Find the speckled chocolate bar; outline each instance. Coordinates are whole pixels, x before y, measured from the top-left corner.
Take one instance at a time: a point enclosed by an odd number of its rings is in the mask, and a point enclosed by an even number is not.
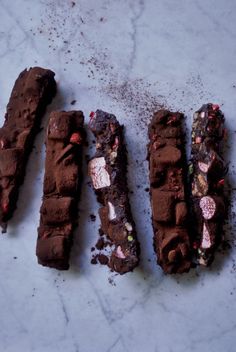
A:
[[[193,210],[196,232],[194,246],[199,264],[208,265],[213,261],[215,250],[222,240],[223,236],[223,227],[225,215],[224,184],[224,178],[226,171],[225,165],[220,152],[220,143],[224,136],[224,131],[223,127],[224,121],[224,117],[218,105],[210,104],[204,104],[194,115],[194,119],[192,129],[192,163],[190,167],[192,186],[192,192]]]
[[[178,112],[174,113],[166,110],[160,110],[154,114],[153,118],[149,126],[149,134],[150,142],[148,146],[148,152],[150,176],[150,191],[152,211],[152,219],[154,234],[154,248],[157,255],[157,260],[165,273],[180,273],[189,271],[191,266],[190,243],[188,227],[188,216],[185,187],[186,165],[184,146],[184,135],[181,124],[183,118],[183,114]]]
[[[4,125],[0,130],[0,224],[2,228],[2,232],[6,232],[7,222],[13,214],[17,202],[19,187],[23,181],[27,159],[32,148],[35,135],[40,125],[41,118],[46,107],[51,101],[56,92],[56,85],[53,72],[39,67],[35,67],[21,72],[15,83],[7,108]]]
[[[112,270],[122,274],[133,270],[139,264],[139,245],[136,234],[135,227],[129,204],[126,174],[127,164],[126,149],[123,138],[123,126],[121,126],[114,115],[98,110],[91,114],[90,128],[96,138],[96,154],[89,163],[89,173],[91,177],[93,186],[97,195],[98,200],[102,205],[99,211],[101,222],[101,232],[104,233],[111,242],[112,248],[111,254],[105,261],[103,256],[103,262],[109,266]]]
[[[36,252],[39,264],[61,270],[67,270],[69,267],[69,258],[73,237],[72,239],[73,230],[77,222],[77,204],[79,196],[79,188],[82,176],[81,172],[82,166],[82,145],[85,138],[85,132],[83,127],[84,117],[82,111],[74,111],[66,112],[51,112],[47,133],[45,170],[43,196],[43,200],[40,212],[40,225],[38,229],[38,236]]]

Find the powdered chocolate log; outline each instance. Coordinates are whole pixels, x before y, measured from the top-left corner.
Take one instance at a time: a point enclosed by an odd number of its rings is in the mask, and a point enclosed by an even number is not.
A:
[[[224,136],[224,131],[223,127],[224,121],[224,117],[218,105],[210,104],[204,104],[194,115],[194,119],[192,129],[192,158],[191,173],[192,189],[193,211],[196,230],[194,248],[196,249],[198,262],[203,265],[209,265],[213,261],[215,250],[222,240],[223,236],[223,227],[225,215],[224,184],[224,178],[226,171],[224,162],[220,152],[220,143]]]
[[[22,71],[15,83],[7,108],[4,125],[0,130],[0,224],[3,230],[2,232],[6,232],[7,221],[11,218],[15,209],[18,195],[19,187],[23,181],[27,159],[32,148],[35,135],[40,125],[41,118],[46,107],[51,101],[56,92],[56,83],[54,79],[54,74],[52,71],[37,67]]]
[[[107,263],[111,269],[121,274],[131,271],[139,264],[139,245],[136,234],[134,221],[131,212],[128,196],[128,192],[126,176],[127,162],[126,149],[123,139],[123,126],[121,126],[114,115],[98,110],[91,114],[90,128],[96,138],[96,154],[89,163],[89,173],[92,179],[93,186],[97,195],[99,201],[102,205],[99,211],[101,222],[101,230],[109,239],[114,247]]]
[[[85,132],[83,127],[84,117],[82,111],[72,111],[68,112],[51,112],[47,131],[46,154],[43,201],[40,211],[40,225],[38,229],[38,236],[36,252],[39,264],[61,270],[67,270],[69,267],[69,259],[72,242],[72,233],[77,221],[77,204],[79,196],[79,186],[81,182],[82,175],[81,171],[82,167],[82,145],[85,138]]]
[[[154,232],[154,248],[157,254],[157,261],[163,269],[165,273],[180,273],[189,271],[191,266],[190,243],[187,217],[188,216],[185,187],[186,165],[184,149],[184,134],[181,125],[183,114],[178,112],[174,113],[166,110],[160,110],[154,114],[153,118],[149,126],[149,134],[150,142],[148,146],[148,152],[150,176],[150,191],[152,211],[152,220]]]

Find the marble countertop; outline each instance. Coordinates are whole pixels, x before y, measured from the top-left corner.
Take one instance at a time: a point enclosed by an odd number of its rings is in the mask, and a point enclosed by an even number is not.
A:
[[[146,154],[147,125],[153,111],[163,105],[171,109],[184,111],[189,132],[193,112],[206,102],[220,103],[224,112],[229,130],[229,139],[226,159],[230,161],[229,174],[230,187],[235,189],[234,172],[236,145],[233,141],[236,124],[236,28],[235,23],[236,1],[208,0],[158,0],[74,0],[17,0],[13,2],[0,0],[0,122],[3,123],[5,108],[15,80],[20,72],[26,67],[38,65],[55,71],[59,90],[44,119],[43,126],[47,124],[48,113],[54,109],[83,109],[88,122],[89,112],[98,108],[114,113],[126,126],[126,134],[129,162],[128,176],[130,188],[134,193],[130,196],[134,215],[142,248],[141,265],[133,272],[121,277],[111,273],[106,267],[90,264],[92,247],[98,236],[99,221],[91,222],[90,214],[97,214],[98,204],[85,176],[80,205],[80,218],[72,253],[71,268],[67,273],[38,266],[35,254],[35,248],[41,200],[45,149],[43,144],[45,128],[38,136],[28,164],[25,182],[21,188],[17,211],[9,225],[8,235],[0,236],[0,351],[9,352],[144,352],[231,352],[235,351],[236,332],[236,252],[234,247],[235,209],[231,208],[229,224],[226,228],[226,235],[232,246],[230,250],[218,254],[213,266],[209,269],[199,268],[183,275],[165,276],[156,264],[152,246],[149,197],[145,189],[148,185]],[[91,155],[93,150],[89,146],[85,153]],[[232,201],[236,197],[232,191]]]

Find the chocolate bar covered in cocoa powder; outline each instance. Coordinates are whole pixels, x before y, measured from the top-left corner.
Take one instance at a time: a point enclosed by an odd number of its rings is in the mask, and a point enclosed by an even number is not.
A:
[[[12,216],[17,202],[19,187],[23,182],[27,160],[33,145],[34,138],[40,126],[41,119],[46,107],[51,101],[56,92],[56,83],[54,79],[54,72],[39,67],[35,67],[21,72],[14,85],[7,108],[4,124],[0,131],[0,225],[2,228],[2,232],[6,232],[7,222]]]
[[[221,154],[221,142],[224,136],[225,132],[223,127],[224,123],[224,116],[218,105],[212,104],[205,104],[199,110],[194,113],[194,118],[192,128],[192,148],[191,153],[192,163],[190,169],[192,185],[192,197],[195,233],[195,238],[194,247],[196,250],[197,260],[199,264],[208,265],[213,261],[215,250],[221,242],[223,237],[223,227],[226,210],[224,195],[224,179],[226,172],[225,164]]]
[[[82,111],[73,111],[63,112],[51,112],[47,132],[45,170],[43,194],[43,199],[40,211],[40,224],[38,230],[38,236],[36,252],[39,264],[61,270],[67,270],[69,267],[69,262],[70,252],[73,240],[73,231],[77,221],[77,206],[82,175],[82,145],[85,138],[85,132],[83,127],[84,117]]]
[[[182,127],[183,114],[178,112],[173,113],[167,110],[161,110],[155,113],[149,126],[149,134],[150,142],[148,146],[148,153],[150,177],[150,190],[152,213],[152,219],[154,234],[154,248],[157,255],[157,261],[165,273],[180,273],[189,271],[191,264],[191,258],[190,243],[188,223],[188,208],[186,200],[186,192],[185,185],[187,168],[186,164],[184,148],[184,133]]]
[[[99,214],[101,222],[101,233],[105,234],[109,240],[112,248],[112,252],[107,259],[102,254],[103,263],[108,265],[112,270],[122,274],[133,270],[139,264],[139,255],[140,249],[136,234],[135,226],[131,212],[129,201],[126,175],[127,167],[127,161],[126,148],[124,143],[123,128],[119,123],[114,115],[98,110],[94,113],[91,113],[90,128],[96,138],[96,153],[89,163],[89,173],[91,177],[93,186],[98,199],[102,206],[99,210]]]

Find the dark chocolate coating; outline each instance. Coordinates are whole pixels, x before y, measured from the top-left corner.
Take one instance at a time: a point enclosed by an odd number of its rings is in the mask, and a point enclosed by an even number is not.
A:
[[[174,113],[167,110],[161,110],[155,113],[149,126],[149,135],[150,141],[148,148],[151,205],[152,209],[152,219],[154,234],[154,248],[157,255],[157,261],[165,273],[180,273],[189,271],[191,264],[191,259],[190,242],[188,224],[188,213],[186,199],[185,181],[186,177],[186,164],[184,148],[184,134],[182,129],[182,125],[183,114],[178,112]]]
[[[131,212],[128,196],[128,192],[126,175],[127,167],[127,160],[126,149],[123,138],[123,126],[121,126],[114,115],[98,110],[90,120],[90,128],[96,138],[96,152],[89,164],[89,170],[98,200],[102,205],[99,211],[99,215],[101,220],[101,230],[113,244],[114,248],[107,264],[112,270],[122,274],[131,271],[138,265],[140,249],[136,233],[135,226]],[[97,166],[93,169],[92,165],[98,165],[98,161],[103,162],[105,167]]]
[[[17,202],[19,187],[23,181],[24,177],[27,160],[30,152],[32,148],[35,135],[39,128],[41,119],[46,108],[47,104],[49,104],[56,93],[56,83],[54,79],[54,72],[39,67],[35,67],[21,72],[14,85],[7,108],[4,125],[0,130],[0,224],[5,231],[6,229],[6,223],[12,216]]]
[[[47,131],[45,168],[43,201],[40,211],[40,224],[38,230],[38,236],[36,252],[39,264],[61,270],[67,270],[69,267],[69,260],[73,237],[73,230],[77,222],[77,204],[79,196],[79,188],[82,176],[81,172],[82,166],[82,145],[85,138],[85,132],[83,127],[84,117],[82,111],[75,111],[63,112],[51,112]]]
[[[216,249],[222,241],[223,235],[223,227],[225,215],[225,203],[223,187],[226,170],[225,164],[220,152],[221,146],[221,142],[224,136],[223,123],[224,125],[224,116],[218,105],[210,104],[205,104],[195,113],[192,128],[192,144],[191,157],[192,161],[191,170],[192,196],[192,205],[194,220],[196,257],[199,264],[208,265],[212,263]]]

